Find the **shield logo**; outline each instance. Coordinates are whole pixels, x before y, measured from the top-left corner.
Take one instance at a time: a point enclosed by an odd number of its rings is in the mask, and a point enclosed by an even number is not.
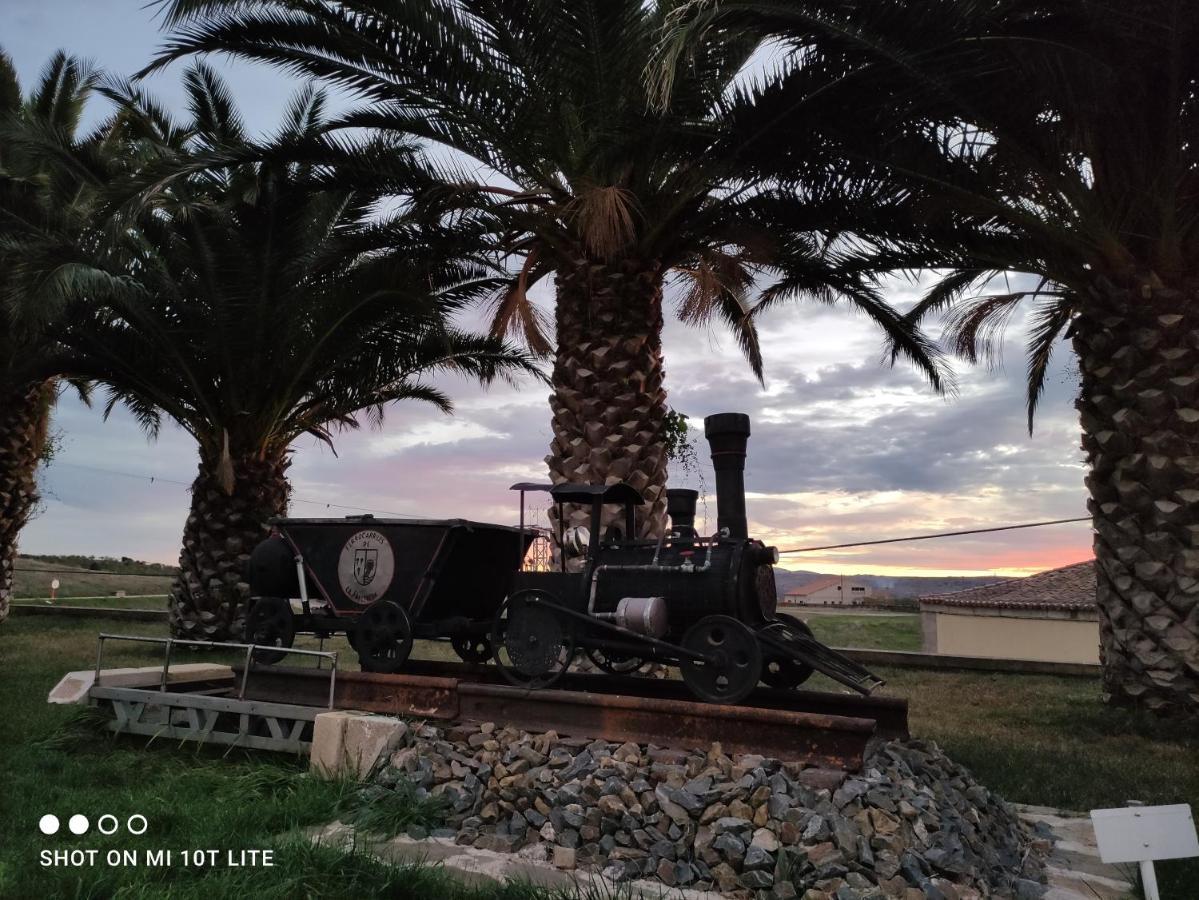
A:
[[[371,548],[355,549],[354,556],[354,577],[356,582],[363,587],[369,585],[374,578],[378,567],[378,550]]]

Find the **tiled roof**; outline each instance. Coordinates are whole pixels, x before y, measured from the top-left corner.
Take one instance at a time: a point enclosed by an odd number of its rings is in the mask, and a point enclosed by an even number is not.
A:
[[[827,576],[787,591],[785,596],[808,596],[820,590],[837,585],[841,582],[841,576]]]
[[[1008,580],[981,587],[948,593],[920,596],[920,602],[939,606],[947,606],[1070,611],[1095,609],[1096,582],[1093,561],[1089,560],[1022,578]]]

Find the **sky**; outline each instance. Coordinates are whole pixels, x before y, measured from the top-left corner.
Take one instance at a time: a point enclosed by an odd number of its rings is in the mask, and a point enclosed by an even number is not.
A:
[[[706,490],[699,517],[715,521],[713,479],[702,434],[702,416],[723,411],[746,411],[753,421],[746,475],[751,533],[785,550],[1087,515],[1078,422],[1073,408],[1077,371],[1067,342],[1059,345],[1032,436],[1027,433],[1024,403],[1024,322],[1013,320],[999,367],[961,367],[955,396],[937,397],[911,367],[886,365],[879,332],[847,308],[797,304],[773,310],[760,320],[767,383],[757,383],[728,333],[686,326],[668,317],[663,343],[670,405],[688,416],[695,431],[700,472],[674,474],[671,484]],[[532,382],[483,388],[460,380],[443,380],[457,407],[452,418],[414,403],[392,406],[381,429],[342,433],[335,453],[307,438],[294,447],[292,515],[342,516],[356,511],[514,523],[518,511],[510,483],[548,479],[543,460],[550,442],[548,387]],[[197,460],[191,437],[169,424],[150,442],[127,413],[118,409],[104,422],[101,401],[90,409],[68,393],[60,401],[55,420],[62,450],[42,475],[44,505],[22,534],[21,551],[34,554],[75,553],[175,562]],[[787,555],[783,566],[824,572],[906,575],[1022,575],[1090,558],[1090,526],[1080,523],[986,535]],[[13,57],[22,80],[29,85],[52,53],[61,47],[116,74],[129,74],[148,62],[161,39],[152,12],[138,0],[0,0],[0,46]],[[272,131],[298,82],[268,68],[211,59],[227,78],[252,129]],[[181,109],[180,64],[150,78],[147,87],[168,106]],[[888,284],[888,299],[901,308],[913,303],[925,283],[898,279]]]

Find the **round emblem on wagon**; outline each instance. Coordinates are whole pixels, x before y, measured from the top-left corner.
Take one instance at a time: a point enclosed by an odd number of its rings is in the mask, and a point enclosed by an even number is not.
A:
[[[360,530],[352,535],[346,542],[341,552],[338,565],[338,576],[341,589],[348,598],[361,605],[368,605],[383,595],[389,587],[393,578],[395,566],[392,547],[385,536],[375,530]]]

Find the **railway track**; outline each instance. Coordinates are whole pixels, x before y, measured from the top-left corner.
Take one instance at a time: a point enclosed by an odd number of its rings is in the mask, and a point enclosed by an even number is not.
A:
[[[404,674],[380,674],[337,670],[335,652],[291,649],[288,654],[317,660],[316,667],[253,664],[254,645],[218,645],[244,653],[243,665],[170,668],[173,646],[194,643],[153,637],[101,634],[93,673],[69,673],[59,685],[69,693],[83,676],[90,675],[86,701],[110,712],[112,731],[297,753],[310,745],[317,715],[332,710],[353,710],[456,723],[497,722],[532,732],[554,731],[563,736],[638,743],[679,750],[706,750],[717,741],[727,753],[754,753],[787,761],[856,771],[872,740],[907,737],[907,701],[897,698],[758,687],[737,706],[697,702],[682,681],[602,674],[565,673],[554,689],[530,690],[509,685],[495,666],[412,660]],[[102,668],[105,641],[130,641],[164,646],[164,666],[135,670]]]
[[[529,731],[555,731],[559,734],[636,742],[677,749],[705,749],[716,741],[729,753],[755,753],[779,759],[854,770],[860,768],[867,746],[875,738],[907,737],[907,701],[896,698],[760,688],[736,707],[694,701],[681,681],[571,673],[563,676],[554,689],[532,691],[508,685],[494,667],[413,660],[405,674],[390,675],[339,671],[333,689],[332,707],[447,721],[508,723]],[[329,706],[329,672],[310,668],[272,666],[254,667],[245,683],[246,701]]]

